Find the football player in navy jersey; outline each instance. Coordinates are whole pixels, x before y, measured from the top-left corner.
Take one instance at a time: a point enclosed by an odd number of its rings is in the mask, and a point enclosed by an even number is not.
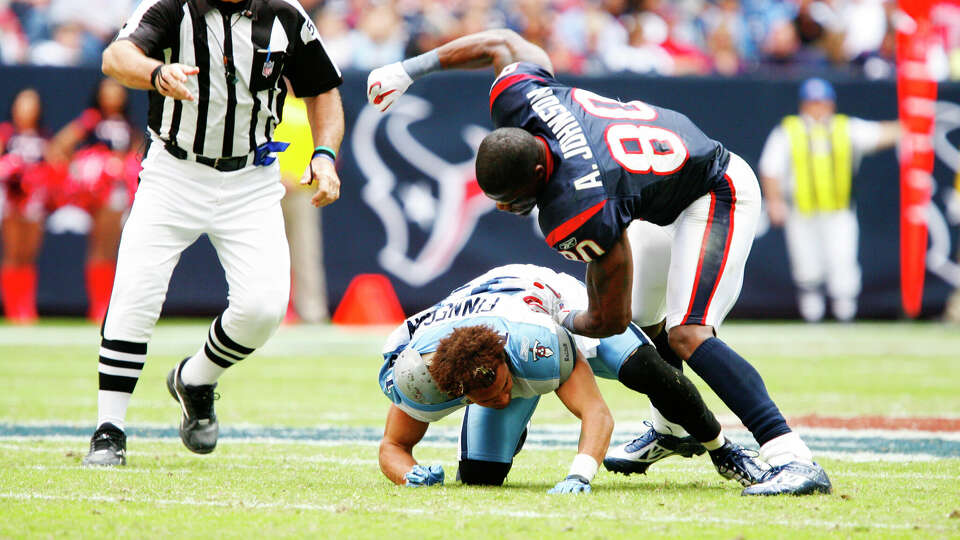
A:
[[[669,240],[670,261],[660,276],[645,276],[645,281],[664,287],[662,318],[647,325],[662,357],[679,368],[684,359],[749,429],[760,445],[761,457],[772,466],[764,481],[743,490],[745,495],[828,493],[832,489],[824,469],[814,462],[809,448],[789,426],[769,395],[757,370],[716,336],[716,330],[737,299],[760,211],[760,190],[756,176],[746,162],[703,133],[691,120],[678,112],[637,101],[622,102],[558,82],[546,52],[509,30],[492,30],[464,36],[422,55],[373,70],[368,77],[368,100],[381,111],[387,110],[415,79],[437,70],[493,66],[497,75],[490,92],[489,104],[495,127],[478,149],[476,168],[479,185],[501,210],[526,216],[536,205],[546,242],[567,259],[585,262],[589,304],[587,309],[560,313],[558,322],[575,334],[603,337],[622,333],[630,322],[633,253],[662,252],[661,237]],[[654,429],[608,455],[604,466],[619,472],[631,473],[669,455],[688,438],[686,432],[655,416]],[[642,242],[633,249],[625,230],[635,219],[663,228],[666,234],[651,234],[651,246]]]

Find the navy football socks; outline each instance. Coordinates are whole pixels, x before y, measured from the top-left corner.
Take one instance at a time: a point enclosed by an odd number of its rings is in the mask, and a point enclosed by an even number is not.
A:
[[[753,366],[718,338],[710,338],[702,343],[686,361],[696,374],[697,373],[744,424],[761,446],[773,438],[791,431],[780,411],[770,397],[760,375]]]

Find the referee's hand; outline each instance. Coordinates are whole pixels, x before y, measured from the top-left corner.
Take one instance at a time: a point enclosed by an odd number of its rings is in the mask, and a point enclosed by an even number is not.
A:
[[[189,76],[197,75],[200,72],[198,67],[175,63],[173,64],[166,64],[161,67],[155,81],[155,87],[160,94],[175,99],[193,101],[194,97],[186,87],[184,83],[187,81]]]
[[[311,204],[315,207],[322,207],[330,204],[339,199],[340,193],[340,181],[333,162],[325,157],[321,156],[317,156],[311,161],[300,182],[301,185],[312,185],[316,180],[317,184],[317,190],[311,200]]]

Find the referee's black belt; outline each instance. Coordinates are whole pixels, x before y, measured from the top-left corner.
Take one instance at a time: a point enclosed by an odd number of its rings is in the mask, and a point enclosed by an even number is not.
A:
[[[193,154],[192,160],[222,172],[227,172],[239,170],[245,167],[248,161],[248,156],[210,158]],[[178,159],[187,160],[191,160],[191,153],[173,144],[168,143],[163,146],[169,154]]]

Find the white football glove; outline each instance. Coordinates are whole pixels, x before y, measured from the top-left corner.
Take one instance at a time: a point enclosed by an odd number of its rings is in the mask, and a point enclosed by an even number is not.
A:
[[[527,287],[524,293],[524,300],[532,311],[546,314],[555,319],[559,311],[563,309],[564,305],[563,301],[559,294],[551,287],[539,281],[534,283],[534,287]]]
[[[400,62],[396,62],[391,64],[375,69],[368,74],[367,87],[367,94],[369,103],[381,112],[386,111],[409,87],[413,83],[413,79],[405,71]]]

